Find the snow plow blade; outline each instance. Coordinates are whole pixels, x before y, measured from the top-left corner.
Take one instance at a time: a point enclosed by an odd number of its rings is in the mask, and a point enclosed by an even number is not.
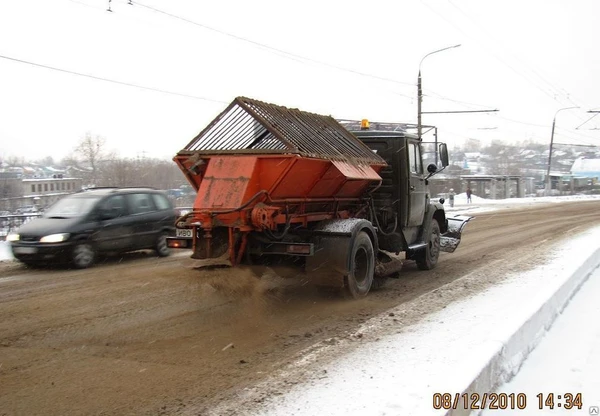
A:
[[[440,250],[442,251],[451,253],[455,251],[459,244],[461,239],[461,235],[465,225],[474,217],[459,215],[454,217],[447,217],[448,225],[448,229],[445,233],[440,236]]]

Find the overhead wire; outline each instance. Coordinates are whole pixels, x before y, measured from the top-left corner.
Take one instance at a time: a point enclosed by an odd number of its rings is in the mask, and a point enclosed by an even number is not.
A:
[[[260,42],[223,30],[174,14],[145,4],[138,1],[133,1],[132,4],[145,8],[152,11],[202,28],[239,41],[245,42],[270,51],[317,64],[323,66],[332,68],[357,75],[392,83],[414,87],[415,84],[373,74],[337,65],[331,63],[295,53]]]
[[[431,98],[438,99],[455,103],[460,104],[468,108],[471,107],[479,107],[485,109],[492,109],[496,107],[481,104],[471,103],[469,102],[452,99],[450,98],[434,92],[430,90],[426,90],[430,92],[428,93],[430,94],[424,94],[424,96],[428,96]]]
[[[545,84],[557,95],[564,97],[563,99],[574,105],[581,107],[589,107],[581,100],[575,101],[570,97],[574,96],[566,90],[566,89],[554,82],[551,82],[543,76],[537,68],[528,62],[521,59],[518,55],[514,54],[485,29],[479,22],[461,8],[452,0],[447,0],[449,4],[453,7],[466,18],[482,33],[495,44],[500,45],[506,54],[521,64],[521,66],[528,67],[532,74]],[[577,115],[578,118],[583,119],[580,115]]]
[[[556,95],[542,87],[521,71],[520,71],[501,57],[498,53],[494,52],[490,47],[486,45],[479,39],[475,38],[463,30],[462,28],[451,21],[428,4],[424,0],[420,0],[422,4],[439,17],[453,27],[458,31],[468,37],[481,46],[483,50],[489,53],[499,61],[525,80],[527,82],[544,94],[555,101],[556,101]]]
[[[576,129],[578,129],[589,122],[590,121],[600,114],[600,113],[596,113],[589,118],[583,122],[583,123],[576,127]]]
[[[479,23],[479,22],[461,8],[452,0],[447,0],[449,4],[462,14],[466,18],[479,30],[493,42],[501,45],[506,53],[513,58],[518,61],[524,66],[528,66],[532,73],[540,80],[557,93],[562,95],[573,104],[580,105],[571,100],[570,95],[565,89],[547,80],[537,69],[527,62],[526,62],[506,48],[502,46],[500,42],[483,27]]]
[[[0,55],[0,58],[37,67],[43,68],[55,71],[102,81],[131,87],[157,92],[189,98],[212,102],[216,103],[227,104],[227,102],[213,99],[205,97],[171,91],[152,87],[149,87],[138,84],[131,83],[83,73],[71,70],[56,67],[16,58],[4,55]]]

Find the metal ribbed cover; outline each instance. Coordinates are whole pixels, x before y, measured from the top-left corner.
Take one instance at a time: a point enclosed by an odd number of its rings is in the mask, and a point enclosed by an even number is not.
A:
[[[182,150],[211,154],[275,153],[298,154],[305,157],[381,165],[386,162],[330,116],[325,116],[267,103],[244,97],[238,97]]]

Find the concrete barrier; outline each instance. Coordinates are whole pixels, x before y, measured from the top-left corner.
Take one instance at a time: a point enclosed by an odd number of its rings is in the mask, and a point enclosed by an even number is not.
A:
[[[596,268],[600,267],[600,248],[597,248],[592,254],[527,320],[500,346],[472,382],[462,393],[469,395],[476,393],[481,396],[485,393],[493,392],[502,384],[510,380],[518,371],[520,367],[529,354],[538,344],[558,316]],[[460,408],[451,410],[445,414],[454,416],[473,414],[472,410]]]

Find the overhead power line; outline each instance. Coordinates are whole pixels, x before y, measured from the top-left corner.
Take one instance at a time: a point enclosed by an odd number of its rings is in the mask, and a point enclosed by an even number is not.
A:
[[[348,68],[298,54],[275,47],[241,36],[200,23],[184,17],[173,14],[136,1],[132,5],[142,7],[160,14],[188,23],[233,39],[251,44],[270,51],[280,55],[282,54],[287,57],[291,57],[314,63],[323,66],[332,68],[357,75],[392,83],[414,87],[414,83],[405,82]],[[130,0],[122,0],[127,2],[131,4]],[[408,98],[412,97],[404,96]]]
[[[499,53],[495,52],[488,43],[479,38],[475,38],[468,33],[459,25],[448,19],[444,14],[439,12],[433,7],[428,4],[423,0],[419,1],[432,12],[437,15],[458,31],[471,39],[482,47],[482,49],[493,56],[516,74],[524,79],[528,83],[553,100],[557,102],[557,95],[566,95],[561,91],[547,81],[541,78],[539,74],[535,73],[535,70],[531,70],[537,78],[542,80],[547,85],[545,86],[540,85],[532,79],[531,75],[524,72],[502,58]],[[483,33],[494,42],[498,43],[496,40],[484,31]],[[459,10],[468,20],[473,20],[463,12]],[[456,6],[449,0],[449,4],[456,8]],[[567,101],[573,102],[572,101],[567,94]]]
[[[33,62],[2,55],[0,55],[0,58],[37,67],[43,68],[55,71],[102,81],[141,89],[173,95],[189,98],[218,103],[227,104],[227,102],[212,99],[204,97],[181,93],[135,84],[102,77],[78,72]]]

